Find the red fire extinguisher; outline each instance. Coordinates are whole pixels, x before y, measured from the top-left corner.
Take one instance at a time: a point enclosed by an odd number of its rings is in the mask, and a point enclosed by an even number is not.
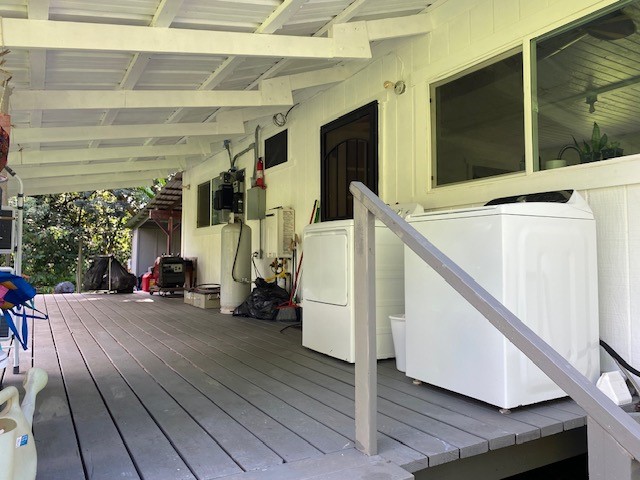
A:
[[[256,167],[256,181],[255,185],[258,187],[265,189],[266,188],[264,176],[264,166],[262,157],[259,157],[258,160]]]

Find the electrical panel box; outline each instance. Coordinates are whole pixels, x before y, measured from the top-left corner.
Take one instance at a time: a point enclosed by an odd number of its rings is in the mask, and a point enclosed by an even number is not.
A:
[[[246,220],[260,220],[265,218],[266,212],[266,190],[259,187],[253,187],[247,190],[246,213]]]
[[[265,223],[266,239],[265,251],[267,258],[291,258],[293,253],[293,247],[295,239],[295,217],[293,208],[279,208],[271,209],[266,215]]]
[[[0,254],[6,254],[13,253],[15,244],[15,209],[5,206],[0,209]]]
[[[238,215],[244,215],[244,201],[245,169],[240,170],[232,170],[221,172],[219,176],[213,179],[211,183],[212,187],[212,224],[214,225],[228,222],[231,213]]]

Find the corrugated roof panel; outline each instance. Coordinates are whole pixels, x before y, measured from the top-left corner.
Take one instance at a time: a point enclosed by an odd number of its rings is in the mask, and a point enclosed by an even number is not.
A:
[[[46,88],[54,90],[69,89],[105,89],[110,90],[118,87],[131,60],[134,55],[127,53],[95,53],[60,51],[48,51],[47,56]]]
[[[113,123],[115,125],[155,124],[164,123],[169,117],[175,109],[159,108],[152,109],[123,109],[119,111]]]
[[[43,111],[42,120],[42,126],[45,127],[82,126],[86,126],[99,125],[101,119],[104,114],[104,110],[98,109],[94,110],[47,110]]]
[[[128,147],[126,146],[136,147],[143,146],[146,140],[147,139],[114,139],[110,140],[100,140],[100,148],[119,147]]]
[[[149,25],[158,7],[158,0],[110,0],[106,1],[96,0],[51,0],[49,18],[55,20],[97,23],[113,23],[129,25]]]
[[[181,10],[174,20],[172,27],[188,28],[252,32],[281,4],[280,0],[245,0],[223,1],[199,0],[186,0],[183,4]]]
[[[150,61],[141,77],[136,85],[136,89],[197,89],[224,60],[224,57],[188,56],[164,55],[155,55]]]
[[[0,7],[0,16],[4,17],[17,18],[26,18],[27,14],[27,0],[7,0],[1,2]]]
[[[307,24],[319,22],[323,25],[327,23],[349,6],[354,0],[311,0],[303,4],[303,5],[287,23],[287,27],[294,24]],[[316,30],[309,34],[315,33]],[[394,2],[388,2],[393,4]]]

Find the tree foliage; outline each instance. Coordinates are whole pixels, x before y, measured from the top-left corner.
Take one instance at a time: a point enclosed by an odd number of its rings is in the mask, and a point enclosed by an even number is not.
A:
[[[98,254],[112,254],[125,266],[131,252],[131,233],[125,226],[129,219],[153,197],[159,188],[144,188],[57,194],[25,198],[23,238],[23,273],[29,275],[32,283],[40,287],[53,286],[62,281],[70,281],[75,283],[75,278],[79,246],[82,242],[84,264],[83,271],[87,268],[91,258]]]

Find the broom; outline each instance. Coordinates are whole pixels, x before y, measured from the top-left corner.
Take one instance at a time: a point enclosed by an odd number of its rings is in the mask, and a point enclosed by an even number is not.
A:
[[[302,252],[299,259],[294,280],[288,301],[278,306],[278,312],[276,316],[276,321],[287,322],[294,322],[298,320],[296,310],[300,306],[293,301],[298,285],[299,273],[300,273],[304,252]],[[316,199],[313,206],[309,224],[313,223],[318,201]]]

